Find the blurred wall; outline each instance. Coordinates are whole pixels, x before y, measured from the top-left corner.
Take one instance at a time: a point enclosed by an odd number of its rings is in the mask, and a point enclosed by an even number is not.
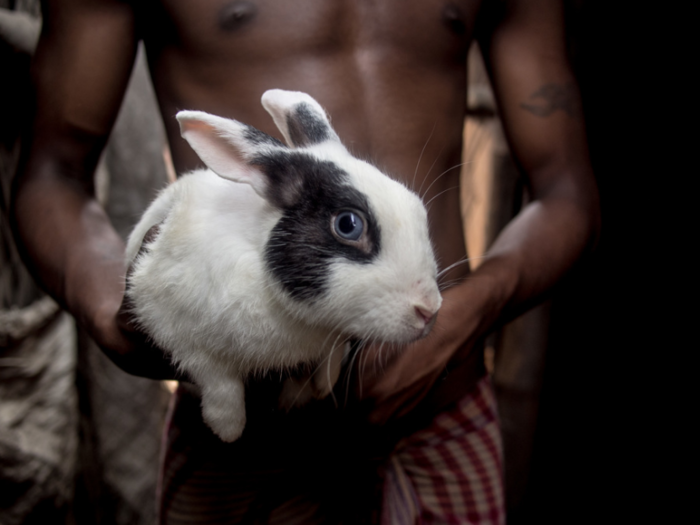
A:
[[[0,182],[2,213],[0,220],[0,297],[3,303],[0,312],[0,524],[9,525],[17,523],[152,524],[155,516],[155,494],[161,430],[169,394],[159,382],[129,376],[113,365],[84,333],[77,333],[71,317],[60,313],[54,302],[40,292],[19,259],[7,220],[10,187],[19,155],[21,134],[31,112],[28,68],[40,27],[38,1],[0,1],[0,66],[3,72],[0,88]],[[95,177],[97,192],[119,234],[126,236],[156,192],[168,182],[163,159],[165,139],[141,49],[121,111]]]

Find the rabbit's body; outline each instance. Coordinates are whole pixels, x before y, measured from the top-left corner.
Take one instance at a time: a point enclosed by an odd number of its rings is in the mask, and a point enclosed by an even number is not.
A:
[[[346,342],[350,337],[400,343],[415,340],[428,332],[441,301],[436,282],[436,266],[428,235],[426,210],[417,196],[370,165],[351,156],[337,138],[319,105],[307,95],[274,90],[263,95],[263,104],[272,115],[290,147],[246,125],[197,112],[182,112],[178,115],[184,135],[210,169],[189,173],[164,190],[144,215],[129,239],[127,258],[134,263],[128,290],[137,320],[158,345],[170,352],[174,360],[202,389],[203,416],[210,426],[223,440],[234,441],[245,427],[244,381],[249,375],[306,363],[320,368],[312,379],[317,395],[327,395],[338,376]],[[285,405],[310,396],[300,388],[287,388]],[[140,252],[145,233],[154,225],[159,225],[158,235]]]
[[[327,330],[300,323],[279,304],[274,286],[260,286],[268,280],[263,257],[265,241],[282,214],[275,211],[246,184],[232,183],[205,169],[187,174],[166,189],[150,208],[156,212],[152,217],[145,216],[140,224],[144,231],[154,224],[160,224],[158,237],[148,246],[148,255],[141,258],[130,279],[132,290],[138,289],[140,297],[151,297],[149,301],[136,301],[139,321],[153,338],[172,352],[175,360],[192,373],[214,359],[219,367],[247,374],[319,360],[329,354],[323,350],[334,343]],[[171,283],[175,290],[163,286],[163,282]],[[139,249],[135,242],[131,249]]]

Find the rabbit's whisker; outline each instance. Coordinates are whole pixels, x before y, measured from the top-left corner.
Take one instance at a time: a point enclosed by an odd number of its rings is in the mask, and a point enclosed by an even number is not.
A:
[[[423,147],[419,156],[414,173],[413,179],[411,185],[412,188],[414,188],[417,174],[421,160],[426,148],[432,137],[436,127],[436,123],[434,123],[433,127],[430,134]]]
[[[451,171],[455,169],[460,168],[470,162],[463,162],[449,168],[444,171],[432,181],[425,191],[421,196],[421,201],[425,197],[435,183]]]
[[[440,196],[450,191],[457,189],[459,189],[459,186],[454,186],[449,188],[448,188],[440,192],[431,198],[425,205],[429,212],[430,206],[433,201]]]

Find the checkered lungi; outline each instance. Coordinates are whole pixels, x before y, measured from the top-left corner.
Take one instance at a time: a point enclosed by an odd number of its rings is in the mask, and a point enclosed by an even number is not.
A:
[[[171,525],[220,524],[238,523],[296,525],[365,525],[472,524],[501,525],[505,523],[501,446],[494,398],[489,378],[485,378],[457,404],[435,417],[428,426],[383,449],[373,446],[376,440],[354,432],[357,425],[335,426],[329,415],[311,414],[315,421],[321,416],[332,430],[313,443],[308,436],[290,445],[284,443],[295,437],[276,425],[273,431],[260,432],[246,442],[246,434],[234,444],[223,444],[202,424],[198,400],[177,393],[179,409],[172,414],[167,434],[159,499],[159,523]],[[346,417],[336,419],[345,424]]]
[[[503,525],[505,521],[501,438],[498,425],[495,401],[489,378],[482,378],[475,390],[463,398],[454,408],[435,417],[431,425],[400,441],[384,467],[384,479],[381,518],[381,525],[455,524]]]

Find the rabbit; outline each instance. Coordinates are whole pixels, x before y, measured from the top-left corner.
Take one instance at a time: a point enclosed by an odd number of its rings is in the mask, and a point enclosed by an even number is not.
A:
[[[197,111],[181,111],[176,115],[182,134],[207,167],[188,173],[162,191],[144,214],[128,239],[126,257],[132,268],[126,292],[139,326],[201,387],[203,419],[224,442],[236,441],[245,427],[244,383],[249,376],[306,364],[318,369],[311,379],[317,398],[330,394],[350,338],[404,344],[425,336],[430,330],[442,301],[437,282],[437,266],[429,235],[426,209],[417,195],[370,164],[352,156],[342,144],[321,105],[306,93],[269,89],[260,100],[285,139],[284,143],[246,124]],[[283,387],[281,405],[290,406],[310,399],[298,382]],[[143,243],[148,231],[157,224],[159,234]]]

